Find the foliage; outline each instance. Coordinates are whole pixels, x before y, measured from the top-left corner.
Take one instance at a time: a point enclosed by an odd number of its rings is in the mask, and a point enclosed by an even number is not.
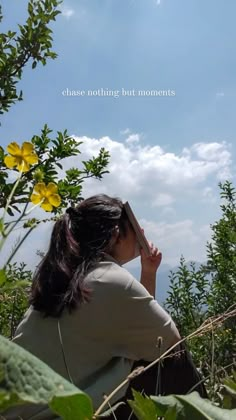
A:
[[[155,420],[160,417],[166,420],[184,420],[188,419],[201,420],[207,419],[208,420],[232,420],[236,418],[236,409],[231,410],[218,407],[210,402],[210,400],[202,399],[197,392],[193,392],[187,395],[154,396],[148,398],[141,395],[140,393],[133,390],[134,401],[130,400],[128,401],[135,414],[139,420]],[[236,386],[234,381],[234,386]]]
[[[226,408],[232,409],[236,408],[236,372],[233,372],[233,378],[226,378],[224,382],[224,389],[222,390],[223,396],[224,394],[223,401],[223,406]]]
[[[71,168],[63,172],[63,168],[62,159],[80,154],[79,146],[82,142],[76,142],[74,138],[69,136],[66,130],[63,132],[57,132],[57,138],[50,138],[51,131],[46,124],[41,131],[41,136],[33,136],[31,142],[38,157],[38,163],[32,166],[28,171],[21,174],[19,181],[7,209],[8,214],[13,217],[16,212],[20,213],[19,204],[26,204],[25,213],[28,206],[29,198],[35,185],[39,182],[50,183],[58,183],[58,192],[62,200],[60,207],[58,209],[54,208],[53,213],[59,215],[61,209],[68,205],[74,205],[78,203],[78,199],[82,199],[81,195],[82,191],[82,184],[86,178],[94,177],[100,179],[107,172],[105,169],[108,163],[109,153],[102,148],[99,155],[87,161],[83,161],[80,169],[76,168]],[[4,161],[6,154],[1,147],[0,162],[0,175],[1,179],[0,196],[0,208],[6,207],[8,198],[14,186],[15,182],[9,181],[9,172]],[[59,173],[63,176],[58,180]],[[18,169],[12,169],[16,174]]]
[[[15,263],[13,264],[9,264],[6,268],[6,272],[5,281],[1,284],[0,291],[0,334],[8,338],[12,338],[14,334],[16,328],[23,316],[28,306],[28,293],[31,282],[32,276],[32,272],[26,268],[26,263],[21,263],[19,264]]]
[[[23,263],[19,265],[10,263],[24,241],[37,226],[59,217],[66,206],[77,204],[82,198],[82,188],[85,179],[92,177],[100,180],[106,172],[110,154],[102,148],[98,155],[86,161],[81,160],[78,166],[65,170],[63,159],[80,154],[79,143],[65,131],[52,135],[52,130],[45,124],[39,135],[35,135],[21,146],[14,142],[9,145],[6,152],[0,145],[0,208],[2,212],[0,220],[0,252],[9,236],[18,228],[22,233],[3,267],[0,267],[0,333],[10,338],[26,307],[27,294],[32,274]],[[190,270],[183,257],[178,272],[171,274],[171,288],[167,303],[182,332],[186,335],[202,323],[209,314],[213,315],[227,308],[236,299],[235,270],[236,266],[235,253],[236,234],[235,219],[235,192],[231,184],[227,182],[220,186],[224,202],[222,206],[222,219],[212,226],[213,234],[212,243],[207,245],[208,257],[207,265],[197,270],[195,265],[191,263]],[[46,404],[63,419],[92,419],[92,405],[88,396],[58,375],[35,357],[4,338],[0,336],[0,412],[12,406],[26,402]],[[17,91],[17,84],[21,79],[25,66],[30,63],[33,69],[41,62],[44,66],[49,58],[56,59],[56,53],[52,51],[52,31],[49,26],[59,13],[59,0],[29,0],[28,5],[28,16],[24,25],[18,25],[18,33],[12,30],[0,35],[0,114],[7,112],[13,104],[23,99],[23,93]],[[219,408],[207,401],[203,401],[195,392],[187,396],[153,397],[148,399],[134,392],[134,401],[130,402],[138,418],[151,420],[162,414],[166,419],[199,418],[213,418],[210,413],[215,411],[215,419],[233,418],[235,405],[235,379],[229,378],[224,385],[223,408]],[[235,337],[235,326],[230,320],[227,325],[211,337],[199,337],[190,345],[196,359],[204,360],[202,370],[212,367],[211,376],[212,386],[216,376],[215,362],[217,369],[222,361],[231,360]],[[42,207],[48,213],[43,219],[30,216],[36,207]],[[199,410],[204,411],[208,417],[199,417]]]
[[[80,153],[79,146],[82,143],[77,143],[73,138],[68,136],[66,130],[64,133],[58,132],[56,139],[52,139],[48,136],[52,131],[45,125],[40,136],[34,136],[29,144],[34,145],[34,150],[39,162],[31,166],[27,172],[20,171],[17,179],[13,182],[9,181],[9,171],[7,170],[6,155],[3,149],[0,160],[0,174],[2,174],[2,181],[0,189],[0,208],[4,208],[3,216],[0,220],[0,233],[2,237],[0,241],[0,249],[2,248],[8,236],[20,225],[26,232],[16,245],[5,265],[8,265],[24,240],[25,240],[32,230],[36,228],[40,223],[55,220],[55,217],[61,214],[63,208],[68,205],[76,205],[82,198],[82,186],[85,179],[92,177],[99,179],[107,172],[106,168],[109,160],[109,153],[102,148],[97,156],[87,161],[83,161],[80,169],[76,168],[72,168],[63,172],[63,159],[71,156],[75,156]],[[27,217],[36,206],[41,206],[47,211],[51,212],[53,216],[43,219],[31,218]],[[16,216],[17,212],[19,214],[16,219],[5,221],[6,213],[10,216]],[[30,199],[35,205],[28,210]],[[41,192],[37,201],[35,191]],[[11,169],[11,172],[18,173],[17,169]],[[38,188],[44,186],[44,193]],[[59,171],[61,175],[59,179]]]
[[[52,44],[52,31],[49,27],[50,22],[55,21],[56,16],[60,13],[58,6],[61,2],[57,0],[50,0],[42,1],[30,0],[28,4],[28,16],[24,25],[18,25],[18,32],[9,30],[5,33],[0,33],[0,114],[6,112],[15,103],[23,99],[23,91],[17,92],[17,82],[21,79],[23,69],[30,61],[32,69],[36,68],[38,63],[46,64],[48,59],[55,59],[58,55],[51,50]],[[0,21],[3,19],[0,8]]]
[[[56,373],[44,363],[28,352],[24,349],[0,336],[0,412],[4,412],[10,407],[25,403],[42,404],[47,405],[63,419],[68,420],[80,420],[91,419],[92,415],[92,402],[88,396]]]
[[[207,262],[197,269],[194,263],[188,265],[183,257],[181,257],[179,269],[175,272],[171,272],[170,279],[170,287],[165,305],[175,321],[182,335],[187,336],[200,326],[206,318],[223,313],[236,302],[236,191],[230,182],[226,180],[224,184],[220,183],[221,197],[222,202],[221,206],[222,214],[221,219],[212,225],[212,240],[207,245]],[[226,321],[222,327],[211,333],[196,338],[190,342],[189,346],[196,364],[204,375],[208,377],[207,384],[211,397],[217,398],[221,379],[225,374],[225,367],[231,367],[235,363],[236,349],[236,327],[235,318]]]
[[[11,338],[15,329],[27,306],[27,295],[32,275],[24,263],[19,265],[10,263],[22,244],[38,225],[55,219],[61,215],[64,208],[69,205],[74,206],[82,199],[82,189],[85,179],[93,177],[100,180],[106,172],[110,154],[102,148],[98,155],[86,161],[79,160],[76,168],[63,169],[63,159],[80,154],[80,143],[68,135],[67,130],[57,132],[56,136],[51,135],[52,130],[45,124],[40,133],[21,145],[14,141],[7,146],[7,151],[0,147],[0,252],[14,232],[19,229],[20,235],[4,265],[0,269],[0,333]],[[9,407],[26,402],[45,404],[64,419],[92,419],[92,404],[88,396],[54,372],[46,365],[17,345],[0,336],[0,411],[4,411]],[[57,54],[52,51],[52,31],[49,26],[59,13],[58,6],[61,2],[57,0],[29,0],[28,5],[28,16],[24,25],[18,25],[18,32],[9,31],[0,35],[0,114],[7,112],[13,104],[23,99],[23,93],[17,91],[17,84],[22,77],[25,66],[30,63],[33,69],[41,62],[44,66],[49,58],[55,59]],[[44,218],[31,216],[32,211],[41,206],[48,213]],[[0,21],[2,16],[0,9]]]
[[[174,319],[181,330],[182,336],[186,336],[195,329],[202,324],[202,323],[206,318],[207,302],[209,291],[209,281],[200,267],[199,271],[196,267],[196,263],[191,262],[189,267],[182,255],[181,257],[180,264],[176,272],[170,271],[170,287],[168,292],[168,296],[166,300],[166,306]]]
[[[225,182],[225,184],[219,184],[221,189],[221,195],[222,203],[221,207],[222,213],[222,217],[219,221],[212,225],[212,242],[207,245],[207,258],[206,271],[210,273],[211,277],[211,288],[208,300],[209,309],[209,313],[223,312],[228,307],[232,305],[236,302],[236,191],[230,182]]]

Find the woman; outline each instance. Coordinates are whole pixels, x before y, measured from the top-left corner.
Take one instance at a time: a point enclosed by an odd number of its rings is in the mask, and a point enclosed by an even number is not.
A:
[[[97,195],[83,201],[75,208],[69,208],[63,216],[54,225],[49,249],[38,268],[33,280],[30,301],[31,305],[24,318],[18,327],[13,341],[31,352],[45,362],[52,368],[91,396],[95,410],[102,403],[104,394],[108,394],[118,386],[141,360],[145,363],[155,360],[158,356],[181,339],[173,321],[155,300],[155,287],[156,273],[161,261],[161,253],[152,245],[152,257],[146,257],[141,249],[141,277],[139,282],[126,270],[122,266],[140,253],[135,234],[129,222],[122,203],[119,199],[109,197],[105,195]],[[25,420],[29,418],[40,420],[57,418],[45,407],[29,405],[18,409],[17,414]],[[145,392],[155,394],[156,380],[156,367],[135,379],[131,386],[144,388]],[[130,396],[130,387],[126,386],[112,399],[111,404]],[[128,407],[118,409],[117,418],[126,419],[130,411]],[[190,386],[200,380],[189,362],[195,374],[190,373]],[[156,344],[161,336],[161,348]],[[162,375],[165,384],[165,368]]]

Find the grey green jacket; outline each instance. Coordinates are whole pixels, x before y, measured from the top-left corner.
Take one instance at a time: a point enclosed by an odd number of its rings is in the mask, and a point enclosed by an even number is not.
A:
[[[66,310],[59,320],[67,366],[74,384],[90,395],[95,409],[103,402],[103,393],[107,395],[125,379],[132,369],[133,362],[140,359],[151,361],[158,357],[157,340],[160,335],[163,339],[162,353],[172,344],[176,326],[170,317],[140,283],[125,269],[109,256],[105,260],[99,263],[85,278],[85,285],[92,289],[91,301],[82,305],[70,315]],[[13,341],[31,352],[46,363],[58,373],[69,380],[63,356],[58,330],[58,320],[51,317],[43,318],[39,312],[30,307],[18,327]],[[56,419],[57,415],[52,414],[46,407],[27,405],[9,411],[5,419],[17,419],[19,415],[25,420],[43,420]],[[127,389],[127,385],[113,398],[112,403],[124,396]]]

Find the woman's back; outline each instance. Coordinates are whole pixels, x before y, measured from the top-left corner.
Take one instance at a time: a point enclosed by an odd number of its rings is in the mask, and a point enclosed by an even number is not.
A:
[[[51,317],[44,318],[39,312],[29,308],[23,320],[17,329],[14,341],[41,359],[57,372],[69,380],[68,373],[71,377],[74,384],[88,393],[91,397],[95,408],[102,402],[104,393],[108,394],[125,379],[131,370],[133,361],[141,359],[154,360],[158,355],[156,345],[159,336],[164,336],[163,351],[168,347],[173,339],[173,332],[174,324],[171,319],[139,282],[135,279],[111,257],[107,255],[85,278],[85,285],[92,289],[91,301],[83,304],[71,314],[65,311],[59,319]],[[113,402],[123,397],[126,387],[121,392],[117,394]],[[63,350],[65,354],[66,364],[63,355]]]
[[[161,262],[161,253],[154,246],[150,245],[151,255],[147,257],[141,250],[135,232],[130,223],[123,204],[120,200],[103,195],[97,195],[84,200],[74,208],[69,208],[63,216],[56,221],[52,233],[49,248],[37,269],[33,281],[30,299],[31,306],[17,330],[14,341],[35,355],[60,374],[90,395],[95,409],[102,403],[104,394],[108,394],[113,390],[125,379],[132,369],[134,361],[141,360],[152,361],[159,356],[161,350],[157,347],[158,337],[162,337],[162,352],[179,340],[179,333],[170,317],[153,298],[155,291],[156,272]],[[19,407],[13,412],[25,419],[38,420],[54,419],[56,417],[43,407],[28,406],[26,412],[24,407]],[[141,254],[142,271],[140,283],[120,266]],[[111,403],[125,396],[127,385],[117,393]],[[35,418],[35,413],[40,412]]]

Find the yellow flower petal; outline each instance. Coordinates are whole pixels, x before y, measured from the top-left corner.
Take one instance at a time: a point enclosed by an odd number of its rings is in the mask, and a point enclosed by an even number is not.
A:
[[[34,153],[30,154],[32,155],[24,155],[24,160],[28,163],[32,165],[38,163],[38,156]]]
[[[17,161],[16,157],[14,157],[9,155],[5,157],[4,160],[5,165],[10,169],[11,169],[15,166],[17,165]]]
[[[58,207],[61,203],[61,197],[57,194],[53,194],[49,196],[48,199],[49,203],[55,207]]]
[[[42,198],[41,199],[40,195],[36,194],[32,193],[34,194],[31,194],[30,199],[33,204],[39,204],[41,202]]]
[[[49,203],[47,199],[45,199],[41,205],[42,208],[46,211],[52,212],[51,211],[53,210],[53,206]]]
[[[34,148],[32,143],[28,142],[24,142],[21,148],[21,152],[23,156],[28,155],[30,155],[32,153]]]
[[[57,185],[54,183],[51,182],[47,185],[46,190],[47,190],[46,195],[48,197],[52,194],[56,194],[58,189]]]
[[[17,170],[22,171],[20,172],[25,172],[29,171],[30,167],[28,163],[22,159],[18,158],[19,160],[18,164],[17,165]]]
[[[45,183],[41,182],[43,183],[37,183],[34,188],[34,192],[38,193],[41,197],[41,199],[46,196],[46,188]]]
[[[11,155],[16,156],[21,156],[21,150],[19,146],[16,142],[14,142],[10,143],[7,147],[7,150]]]

